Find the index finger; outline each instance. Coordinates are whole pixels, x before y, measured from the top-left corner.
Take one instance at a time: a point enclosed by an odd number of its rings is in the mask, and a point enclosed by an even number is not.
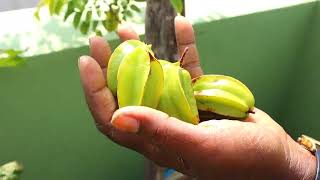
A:
[[[103,70],[104,72],[106,67],[107,69],[107,65],[110,57],[112,53],[112,51],[108,42],[101,37],[97,36],[90,38],[89,42],[90,46],[90,54],[93,59],[98,62],[98,63]],[[132,27],[125,25],[124,25],[120,27],[119,28],[117,32],[119,37],[121,41],[125,41],[131,39],[135,39],[139,40],[139,38],[138,34],[134,31]]]
[[[121,25],[118,29],[117,32],[117,33],[119,37],[121,40],[122,41],[131,40],[131,39],[135,40],[139,40],[139,36],[134,29],[130,26],[126,24]]]
[[[112,51],[108,43],[102,37],[96,36],[91,38],[90,38],[89,42],[90,46],[90,54],[93,59],[98,62],[98,63],[103,70],[107,67],[108,61],[111,55]]]
[[[183,67],[187,70],[188,70],[191,75],[192,79],[193,78],[197,77],[203,74],[203,72],[200,65],[199,57],[197,49],[195,42],[195,38],[193,29],[191,24],[187,19],[182,16],[177,16],[175,19],[175,29],[177,44],[180,56],[181,56],[184,51],[184,50],[187,46],[189,49],[188,53],[185,56]]]

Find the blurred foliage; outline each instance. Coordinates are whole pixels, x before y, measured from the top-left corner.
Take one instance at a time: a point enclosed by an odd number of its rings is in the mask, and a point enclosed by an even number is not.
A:
[[[88,32],[94,32],[98,35],[102,35],[103,29],[110,32],[116,30],[119,24],[125,21],[129,18],[133,17],[133,13],[140,13],[141,9],[139,8],[138,3],[147,1],[145,0],[40,0],[34,15],[40,21],[40,12],[41,8],[46,7],[48,8],[51,16],[56,15],[64,15],[64,21],[71,19],[73,24],[74,28],[79,30],[83,34],[88,34]],[[177,13],[181,14],[183,7],[183,0],[170,0],[173,6]]]
[[[22,50],[8,49],[0,49],[0,68],[3,67],[14,67],[23,64],[25,62],[25,58],[21,56],[26,50]]]
[[[113,31],[117,28],[120,23],[125,21],[134,15],[132,14],[142,12],[138,6],[138,2],[143,2],[146,0],[41,0],[38,5],[36,11],[33,15],[40,21],[40,8],[46,7],[49,9],[50,15],[64,15],[64,22],[71,18],[74,28],[80,30],[81,34],[86,34],[91,31],[96,33],[98,35],[102,35],[102,30]]]
[[[170,0],[171,3],[177,13],[181,15],[181,14],[183,11],[184,5],[183,4],[183,0]]]
[[[12,162],[10,162],[1,166],[0,167],[0,180],[18,180],[20,176],[23,171],[23,165],[21,163],[14,161]]]
[[[103,31],[108,31],[110,32],[116,30],[119,24],[127,20],[128,18],[133,17],[133,13],[140,13],[141,9],[139,8],[138,3],[144,2],[147,0],[40,0],[34,14],[35,18],[39,20],[41,19],[40,14],[40,10],[45,7],[48,8],[51,16],[58,15],[63,15],[63,20],[66,21],[70,19],[72,21],[74,28],[79,30],[83,34],[87,34],[90,32],[95,32],[96,34],[101,36]],[[24,63],[25,63],[25,58],[21,55],[27,50],[4,49],[0,49],[0,67],[15,67]],[[181,14],[183,7],[183,0],[170,0],[170,1],[177,13]]]

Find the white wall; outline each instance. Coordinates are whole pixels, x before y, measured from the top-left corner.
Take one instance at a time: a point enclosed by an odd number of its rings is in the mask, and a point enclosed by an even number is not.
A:
[[[186,16],[190,19],[198,19],[194,17],[200,17],[204,18],[208,16],[212,19],[212,18],[217,19],[221,19],[221,16],[226,17],[231,17],[257,12],[278,8],[299,4],[314,1],[316,0],[247,0],[243,1],[239,0],[185,0],[186,6]]]
[[[190,16],[192,17],[193,13],[203,14],[208,15],[208,10],[210,11],[219,12],[223,11],[223,15],[228,16],[233,16],[241,14],[244,14],[244,12],[252,12],[252,9],[259,11],[263,10],[272,9],[275,7],[286,6],[289,4],[298,4],[302,2],[314,1],[312,0],[290,0],[286,1],[272,0],[262,0],[258,1],[254,0],[245,1],[233,0],[196,0],[198,1],[192,0],[185,0],[187,7],[187,12],[190,12]],[[35,7],[39,0],[0,0],[0,11],[4,11],[17,9]]]
[[[0,11],[16,10],[17,9],[28,8],[35,7],[39,1],[40,0],[0,0]]]

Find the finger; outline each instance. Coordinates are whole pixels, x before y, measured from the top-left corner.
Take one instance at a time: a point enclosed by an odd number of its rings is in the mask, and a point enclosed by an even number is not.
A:
[[[91,57],[96,60],[102,69],[106,68],[110,57],[112,52],[110,47],[108,43],[102,37],[96,36],[91,38],[90,38],[89,42],[90,50]]]
[[[124,24],[125,25],[121,25],[117,30],[117,33],[119,37],[122,40],[120,41],[132,40],[130,39],[139,40],[139,36],[134,30],[131,26]]]
[[[96,123],[103,126],[110,122],[112,115],[116,108],[115,101],[111,92],[106,86],[105,80],[103,75],[102,70],[96,61],[92,58],[88,56],[84,56],[80,58],[79,63],[80,76],[85,95],[88,105],[96,121]]]
[[[146,107],[131,106],[119,109],[114,114],[111,122],[113,126],[125,132],[130,132],[141,136],[146,138],[151,144],[155,144],[157,146],[161,149],[166,149],[170,153],[177,155],[181,157],[187,157],[194,154],[195,147],[197,147],[204,136],[198,128],[194,125],[186,123],[175,118],[170,117],[166,114],[162,112]]]
[[[182,156],[179,156],[170,152],[169,152],[165,149],[160,149],[158,146],[151,143],[143,137],[140,136],[136,134],[127,133],[122,131],[119,131],[113,127],[109,127],[111,128],[107,130],[108,131],[107,133],[103,132],[106,135],[114,142],[120,145],[131,149],[143,155],[150,160],[154,162],[162,167],[168,167],[173,168],[187,175],[191,175],[191,170],[189,164]],[[106,127],[102,130],[106,132]]]
[[[166,150],[160,149],[156,146],[152,144],[146,144],[143,150],[144,151],[136,151],[142,154],[147,158],[158,165],[162,167],[167,167],[173,168],[177,170],[179,170],[185,174],[189,173],[186,167],[185,169],[184,166],[183,162],[180,157],[179,157],[167,152]]]
[[[116,108],[115,101],[110,90],[106,88],[105,83],[101,69],[95,60],[88,56],[84,56],[80,58],[79,63],[80,76],[86,99],[87,103],[92,114],[94,118],[97,128],[104,134],[110,138],[110,139],[119,144],[126,147],[142,150],[143,144],[145,143],[143,139],[137,135],[130,134],[121,132],[115,129],[110,123],[112,115]]]
[[[248,122],[260,123],[265,122],[263,123],[269,122],[271,121],[271,117],[259,109],[258,108],[254,108],[252,113],[249,113],[249,116],[243,121]]]
[[[273,120],[268,114],[261,110],[257,108],[254,108],[253,113],[250,113],[248,117],[243,121],[248,122],[253,122],[258,124],[271,126],[280,128],[282,129],[280,125]]]
[[[132,107],[125,107],[118,110],[113,115],[111,123],[118,129],[124,132],[129,132],[145,138],[152,148],[139,148],[144,150],[138,152],[143,154],[147,157],[163,166],[172,167],[184,173],[188,173],[193,170],[189,167],[194,159],[194,154],[198,154],[201,142],[205,141],[206,134],[202,134],[202,129],[198,129],[198,127],[191,124],[186,123],[175,118],[170,117],[166,114],[162,112],[146,107],[130,106]]]
[[[187,19],[182,16],[177,16],[175,19],[175,30],[177,42],[178,49],[181,56],[186,47],[190,48],[188,52],[185,56],[183,67],[189,71],[192,77],[193,78],[197,77],[203,74],[200,64],[199,57],[195,41],[194,31],[193,30],[192,25]]]

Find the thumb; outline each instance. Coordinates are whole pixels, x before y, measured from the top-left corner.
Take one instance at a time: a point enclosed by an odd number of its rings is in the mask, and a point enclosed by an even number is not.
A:
[[[164,149],[168,152],[172,153],[176,153],[182,156],[187,156],[194,153],[195,147],[197,147],[204,137],[201,132],[200,127],[190,124],[169,116],[165,113],[156,110],[151,108],[139,106],[132,106],[126,107],[117,110],[114,114],[111,122],[114,127],[125,132],[134,133],[145,138],[148,142],[155,145],[161,149]]]

